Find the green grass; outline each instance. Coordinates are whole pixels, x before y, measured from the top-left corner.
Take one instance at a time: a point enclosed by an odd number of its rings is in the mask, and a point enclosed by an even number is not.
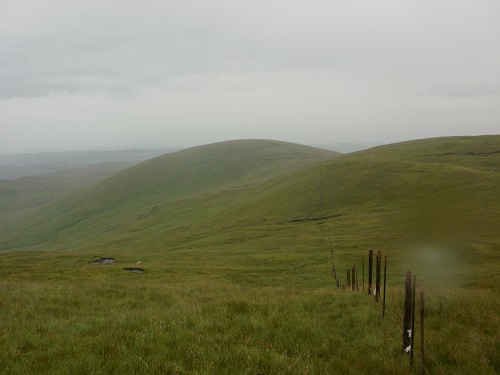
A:
[[[43,175],[19,178],[15,180],[4,180],[0,179],[0,216],[6,217],[13,214],[18,211],[29,210],[40,207],[57,200],[80,189],[87,188],[104,179],[116,173],[133,165],[133,162],[109,162],[89,166],[72,169],[68,169]]]
[[[408,372],[408,356],[400,351],[404,272],[411,268],[426,291],[426,369],[432,374],[494,374],[500,372],[499,345],[498,296],[500,199],[497,192],[500,181],[500,136],[421,140],[340,156],[282,143],[257,141],[216,144],[157,158],[121,173],[104,182],[38,210],[0,223],[0,307],[3,315],[0,321],[0,366],[6,374],[46,373],[231,374],[237,373],[266,374],[399,374]],[[332,276],[332,253],[340,280],[345,280],[346,269],[360,263],[369,248],[381,249],[388,258],[387,318],[381,318],[381,307],[367,293],[336,290]],[[111,256],[117,261],[109,265],[91,265],[92,259]],[[141,259],[144,274],[123,271]]]
[[[145,274],[129,274],[121,269],[134,263],[136,254],[125,254],[116,264],[96,266],[87,262],[94,257],[86,254],[69,255],[65,252],[10,254],[3,257],[1,341],[0,360],[4,373],[211,373],[320,373],[378,373],[399,374],[408,370],[408,356],[400,353],[401,288],[394,274],[388,291],[386,319],[381,319],[381,306],[365,293],[344,292],[333,287],[333,282],[326,272],[316,272],[303,262],[299,254],[290,254],[287,264],[278,252],[260,256],[213,250],[200,258],[196,252],[175,251],[167,257],[154,253],[147,255],[153,259],[144,261]],[[498,371],[498,294],[490,290],[446,288],[431,285],[426,293],[426,350],[429,356],[426,366],[431,373],[459,373],[492,374]],[[277,268],[266,264],[277,259]]]

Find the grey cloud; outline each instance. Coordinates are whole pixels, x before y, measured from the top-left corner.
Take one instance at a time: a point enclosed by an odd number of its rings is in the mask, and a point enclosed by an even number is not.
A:
[[[374,4],[364,2],[354,5],[343,2],[292,2],[279,1],[247,3],[227,1],[202,2],[198,1],[174,2],[149,1],[133,2],[112,1],[81,3],[73,7],[64,2],[52,0],[42,2],[40,18],[27,25],[28,32],[1,37],[1,97],[36,96],[67,92],[106,91],[113,95],[153,86],[168,89],[169,84],[183,75],[211,75],[223,72],[243,72],[258,73],[262,71],[338,69],[348,75],[378,74],[394,80],[412,80],[410,74],[432,80],[430,70],[440,70],[439,61],[443,41],[449,37],[446,25],[441,25],[434,15],[429,17],[413,6],[407,8],[392,1]],[[450,57],[462,54],[462,46],[447,42]],[[419,22],[427,21],[430,30],[419,28]],[[451,24],[450,30],[456,33],[456,28]]]
[[[387,21],[380,16],[372,17],[374,6],[365,4],[358,9],[340,2],[258,2],[252,5],[227,1],[202,2],[188,1],[182,3],[150,1],[125,3],[110,0],[99,6],[92,2],[72,8],[57,1],[46,1],[39,22],[33,22],[31,33],[2,37],[2,97],[35,96],[60,92],[72,93],[89,90],[119,92],[138,89],[152,85],[167,87],[171,80],[186,74],[216,74],[220,72],[256,72],[286,69],[310,70],[319,69],[380,69],[388,64],[392,57],[391,48],[403,48],[406,42],[385,25]],[[377,66],[380,56],[384,56],[381,64]],[[135,4],[134,8],[125,5]],[[409,52],[403,49],[402,54]]]
[[[413,1],[275,0],[234,1],[230,0],[126,0],[1,0],[0,9],[0,147],[14,149],[25,134],[37,134],[32,143],[43,139],[43,134],[57,131],[79,143],[84,135],[87,142],[104,142],[121,136],[124,143],[137,141],[137,124],[155,135],[141,134],[145,145],[150,138],[177,139],[175,145],[183,146],[196,133],[215,141],[225,137],[282,137],[278,134],[296,134],[295,142],[310,136],[310,142],[318,142],[336,132],[349,142],[363,136],[365,141],[377,141],[389,134],[419,136],[466,132],[466,123],[477,123],[476,118],[481,117],[486,130],[495,128],[500,111],[494,104],[500,80],[500,50],[497,46],[500,38],[500,3],[495,0],[480,0],[469,2],[417,0]],[[457,109],[467,108],[467,115],[459,115]],[[65,107],[67,111],[53,111],[54,107]],[[40,130],[40,122],[50,130]]]

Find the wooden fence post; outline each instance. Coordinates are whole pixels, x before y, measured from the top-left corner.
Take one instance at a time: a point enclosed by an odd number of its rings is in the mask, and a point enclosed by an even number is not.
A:
[[[425,370],[424,361],[424,291],[422,287],[420,289],[420,351],[421,367],[421,371],[423,375]]]
[[[333,247],[331,239],[331,237],[329,234],[329,242],[331,250],[332,260],[332,270],[335,281],[336,279],[337,285],[337,289],[339,286],[338,279],[336,273],[335,263],[334,258]]]
[[[356,264],[355,267],[355,272],[356,276],[355,278],[356,286],[356,290],[359,291],[359,286],[358,273],[358,269]]]
[[[383,296],[383,317],[385,317],[385,311],[386,293],[386,284],[387,266],[387,256],[384,256],[384,277]]]
[[[414,345],[415,331],[415,305],[416,283],[416,275],[413,275],[412,296],[412,312],[411,329],[410,358],[410,368],[414,367],[413,366]]]
[[[350,269],[347,269],[347,286],[349,289],[350,285],[350,280],[351,282],[350,277]]]
[[[362,289],[364,292],[364,277],[365,273],[364,260],[364,254],[362,257]]]
[[[402,349],[405,351],[409,350],[408,348],[410,345],[410,339],[408,331],[411,329],[411,288],[412,276],[411,271],[406,271],[405,286],[404,309],[403,321],[402,342]]]
[[[352,290],[355,291],[356,285],[355,275],[356,271],[356,267],[354,264],[352,267],[352,272],[351,276],[352,280],[351,286],[352,284]]]
[[[378,302],[380,298],[380,294],[381,274],[381,250],[377,250],[376,257],[376,278],[375,297],[375,301]]]
[[[368,294],[371,294],[372,290],[371,291],[372,283],[372,273],[373,255],[373,251],[371,248],[369,251],[368,270]]]

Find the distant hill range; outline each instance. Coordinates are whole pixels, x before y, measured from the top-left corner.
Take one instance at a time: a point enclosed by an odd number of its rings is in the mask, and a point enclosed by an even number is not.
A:
[[[13,180],[21,177],[42,175],[71,169],[84,168],[92,165],[115,162],[120,162],[115,164],[110,164],[104,168],[111,169],[114,167],[119,168],[131,166],[140,162],[162,154],[178,150],[172,148],[170,149],[140,150],[95,151],[81,151],[40,153],[0,155],[0,180]]]
[[[59,152],[35,153],[4,155],[0,155],[0,180],[14,180],[18,178],[30,176],[38,176],[58,172],[84,168],[95,165],[110,163],[102,168],[109,170],[116,168],[116,171],[126,168],[151,158],[164,154],[181,150],[178,148],[166,148],[164,149],[141,149],[125,150],[103,151],[81,151]],[[384,144],[380,142],[372,142],[370,143],[331,143],[313,144],[312,147],[344,153],[348,153],[363,150]],[[88,175],[89,169],[86,170]]]

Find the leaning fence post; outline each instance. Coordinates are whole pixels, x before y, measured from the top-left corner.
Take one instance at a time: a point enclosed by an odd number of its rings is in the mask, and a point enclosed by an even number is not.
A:
[[[373,255],[373,251],[371,248],[369,251],[368,271],[368,294],[371,294],[372,280],[372,273]]]
[[[404,309],[403,321],[402,342],[402,348],[405,352],[409,350],[410,342],[409,332],[411,327],[411,288],[412,276],[411,271],[406,271],[405,286]]]
[[[421,369],[423,375],[424,373],[425,368],[424,363],[424,291],[422,287],[420,289],[420,349]]]
[[[376,278],[375,297],[375,301],[378,302],[380,298],[380,293],[381,265],[381,250],[377,250],[376,257]]]
[[[383,317],[385,317],[385,311],[386,293],[386,284],[387,266],[387,256],[384,256],[384,277],[383,296]]]

